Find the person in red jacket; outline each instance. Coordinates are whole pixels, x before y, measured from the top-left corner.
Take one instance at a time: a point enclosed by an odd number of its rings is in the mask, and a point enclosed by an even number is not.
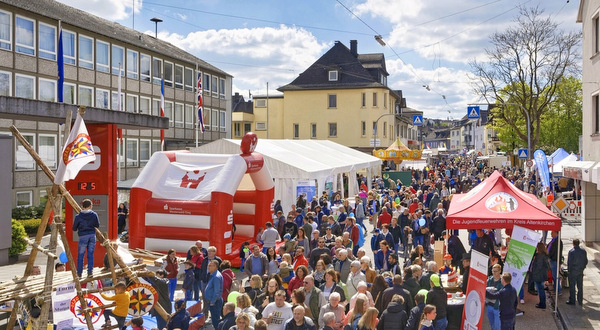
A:
[[[177,258],[175,249],[170,249],[165,259],[163,264],[163,268],[167,271],[167,278],[169,281],[169,296],[171,301],[173,301],[174,295],[175,290],[177,285],[177,277],[179,270],[179,266]]]
[[[295,272],[299,266],[304,266],[308,268],[308,261],[304,255],[304,247],[302,246],[298,246],[297,248],[296,246],[295,257],[293,263],[293,267]]]

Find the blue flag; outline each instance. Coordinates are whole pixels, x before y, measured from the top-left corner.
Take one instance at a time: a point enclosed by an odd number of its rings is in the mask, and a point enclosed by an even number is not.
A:
[[[57,85],[58,102],[62,102],[64,101],[63,96],[64,74],[64,67],[63,48],[62,33],[62,29],[61,29],[59,34],[58,53],[57,61],[58,71],[58,87]]]
[[[542,150],[539,149],[534,152],[534,157],[538,171],[539,176],[541,181],[544,188],[545,189],[546,187],[550,187],[550,181],[548,165],[547,158],[545,154]]]

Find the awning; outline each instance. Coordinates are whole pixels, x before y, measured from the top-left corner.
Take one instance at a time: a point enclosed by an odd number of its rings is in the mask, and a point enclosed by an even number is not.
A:
[[[574,161],[563,164],[563,176],[575,179],[582,180],[589,182],[592,182],[592,173],[591,168],[597,163],[592,161]]]

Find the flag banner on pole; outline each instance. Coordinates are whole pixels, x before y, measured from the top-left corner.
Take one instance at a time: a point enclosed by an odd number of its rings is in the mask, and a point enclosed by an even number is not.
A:
[[[549,169],[548,166],[547,158],[545,154],[542,150],[539,149],[534,152],[534,157],[540,178],[540,180],[545,190],[546,187],[550,187]]]
[[[513,231],[505,260],[503,271],[511,273],[512,276],[511,285],[519,292],[524,282],[527,271],[536,249],[537,244],[541,238],[541,233],[515,225]]]
[[[59,164],[54,181],[55,184],[61,184],[64,182],[75,178],[82,167],[88,163],[96,160],[95,152],[94,152],[91,140],[84,122],[80,114],[78,112],[77,118],[67,139],[59,160]]]
[[[205,132],[205,128],[203,114],[202,92],[202,80],[201,73],[198,73],[197,87],[198,97],[198,126],[201,132]]]
[[[121,99],[122,91],[121,82],[122,78],[121,71],[121,63],[119,63],[119,67],[118,84],[118,94],[117,109],[118,111],[122,111],[122,106]],[[122,129],[119,128],[117,132],[119,141],[122,145],[123,139],[123,134]]]
[[[471,252],[471,263],[466,293],[465,294],[466,298],[463,310],[461,329],[481,329],[484,312],[484,307],[488,267],[488,261],[489,257],[477,251],[473,250]],[[463,278],[463,282],[468,279]]]
[[[62,28],[59,33],[58,52],[57,60],[58,72],[58,79],[57,90],[58,102],[62,103],[64,100],[63,90],[64,84],[64,55],[62,37]]]
[[[165,102],[164,93],[164,79],[165,78],[161,79],[161,90],[160,109],[160,116],[163,117],[165,116],[164,109]],[[164,131],[162,128],[160,132],[161,150],[164,150]]]

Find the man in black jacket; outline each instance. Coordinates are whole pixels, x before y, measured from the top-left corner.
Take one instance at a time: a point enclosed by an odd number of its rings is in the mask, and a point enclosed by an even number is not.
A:
[[[470,265],[471,253],[465,253],[462,259],[462,263],[464,271],[463,270],[462,286],[461,288],[463,293],[466,295],[468,293],[466,292],[467,288],[470,270]]]
[[[515,324],[516,310],[518,303],[518,299],[516,289],[511,284],[512,277],[510,273],[506,272],[501,276],[501,283],[504,287],[500,290],[493,293],[489,291],[486,291],[486,298],[495,299],[499,299],[499,309],[501,325],[501,329],[515,329]]]
[[[407,313],[404,308],[404,300],[402,296],[398,294],[394,294],[391,301],[388,306],[382,314],[377,325],[377,330],[398,330],[396,329],[404,330],[408,317]]]
[[[394,295],[397,294],[401,295],[404,299],[403,309],[407,312],[407,316],[414,305],[410,292],[403,287],[402,282],[403,284],[402,276],[398,274],[394,276],[393,281],[393,286],[384,290],[382,298],[382,306],[387,306],[391,302]],[[380,314],[382,314],[384,310],[380,310]]]
[[[223,309],[223,316],[216,329],[217,330],[228,330],[232,327],[236,325],[235,308],[235,304],[232,302],[228,302],[224,304]]]
[[[148,281],[157,292],[158,296],[158,304],[165,310],[167,314],[171,314],[172,310],[172,306],[171,302],[169,298],[169,292],[168,285],[169,281],[166,277],[167,273],[164,269],[160,269],[155,272],[156,276],[153,278],[143,278]],[[160,329],[166,328],[167,322],[158,313],[154,307],[150,313],[157,318],[156,319],[157,327]]]
[[[569,282],[569,289],[570,295],[567,304],[574,305],[575,303],[575,289],[577,289],[577,300],[581,306],[583,302],[583,294],[582,290],[583,286],[583,274],[588,262],[587,258],[587,254],[585,250],[580,248],[580,239],[573,239],[573,247],[568,254],[568,263],[567,263],[569,275],[568,274]]]
[[[562,259],[563,247],[562,240],[559,240],[558,235],[558,231],[552,231],[551,234],[552,239],[548,244],[547,249],[548,253],[548,257],[550,260],[553,281],[555,281],[552,286],[556,291],[556,287],[558,283],[558,290],[559,294],[562,291],[560,281],[560,276],[558,273],[559,265],[562,264],[562,261],[557,262],[557,257]]]
[[[436,329],[444,329],[448,326],[447,313],[447,293],[441,286],[439,275],[433,273],[430,277],[430,284],[431,288],[428,292],[426,300],[426,304],[430,304],[436,306],[436,312],[437,314],[434,323]]]
[[[414,297],[416,306],[411,309],[409,315],[405,330],[418,330],[418,328],[420,321],[425,305],[424,300],[425,302],[425,294],[419,293]]]

